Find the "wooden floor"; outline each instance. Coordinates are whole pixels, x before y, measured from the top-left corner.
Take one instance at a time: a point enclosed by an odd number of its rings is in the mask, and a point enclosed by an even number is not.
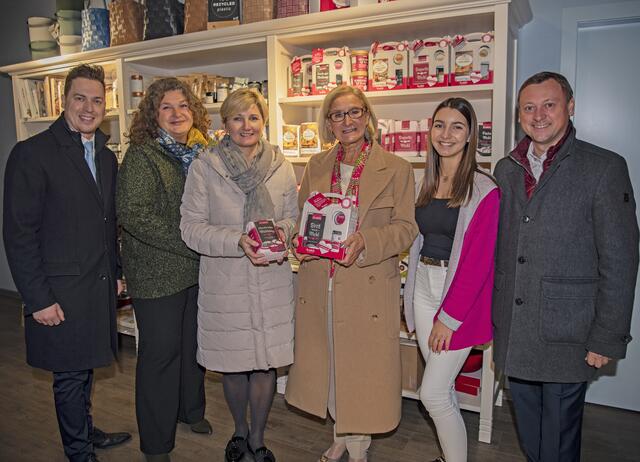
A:
[[[0,462],[36,461],[64,462],[53,403],[50,374],[27,366],[24,361],[24,341],[20,323],[19,302],[0,296]],[[123,338],[119,363],[111,367],[96,371],[93,404],[94,421],[105,431],[127,431],[133,433],[133,439],[125,445],[97,453],[101,461],[135,462],[144,460],[139,451],[134,403],[135,348],[131,338]],[[592,405],[587,405],[583,435],[583,461],[603,461],[630,462],[640,460],[640,414]],[[265,438],[280,462],[315,462],[319,454],[332,442],[332,427],[320,420],[308,417],[288,407],[281,396],[276,395]],[[405,399],[403,403],[403,417],[399,428],[391,434],[374,439],[368,459],[372,462],[427,462],[439,455],[433,425],[418,402]],[[231,418],[223,399],[222,388],[215,374],[208,374],[206,383],[207,405],[206,415],[215,428],[213,436],[195,435],[184,424],[178,427],[175,449],[172,454],[172,461],[223,461],[224,447],[233,430]],[[477,443],[478,414],[463,412],[469,436],[469,462],[516,462],[525,460],[519,450],[509,400],[505,405],[496,409],[492,444]]]

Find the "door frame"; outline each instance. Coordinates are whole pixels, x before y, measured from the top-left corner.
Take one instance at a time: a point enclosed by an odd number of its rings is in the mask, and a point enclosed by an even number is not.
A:
[[[562,21],[561,58],[561,72],[567,79],[574,89],[576,88],[577,48],[578,30],[594,26],[618,22],[622,20],[634,18],[640,18],[640,0],[616,3],[610,3],[580,7],[563,8]]]

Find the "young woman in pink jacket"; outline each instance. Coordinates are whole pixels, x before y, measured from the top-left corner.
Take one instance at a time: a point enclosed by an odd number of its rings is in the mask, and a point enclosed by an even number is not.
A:
[[[477,120],[471,104],[463,98],[449,98],[441,103],[434,112],[424,178],[419,186],[415,213],[420,232],[410,251],[409,271],[405,288],[405,315],[410,332],[415,329],[419,346],[426,363],[420,394],[420,398],[435,424],[443,455],[434,461],[467,462],[467,442],[465,426],[457,402],[454,387],[455,379],[473,346],[489,342],[492,338],[491,312],[494,266],[494,251],[498,227],[499,205],[499,190],[492,177],[479,169],[476,163],[477,131]]]

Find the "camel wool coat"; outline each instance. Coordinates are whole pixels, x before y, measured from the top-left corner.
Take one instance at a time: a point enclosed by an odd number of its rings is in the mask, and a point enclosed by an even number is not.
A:
[[[410,246],[418,232],[414,216],[414,179],[412,167],[407,161],[387,153],[375,142],[360,180],[359,207],[359,231],[365,240],[365,249],[358,260],[348,268],[337,265],[333,280],[333,331],[335,359],[336,405],[336,432],[342,433],[371,434],[389,432],[399,424],[401,413],[401,367],[399,341],[400,319],[400,282],[398,254]],[[286,400],[293,406],[320,417],[326,417],[329,386],[328,312],[329,259],[320,259],[302,263],[298,275],[298,291],[296,303],[295,352],[286,390]],[[333,167],[337,151],[337,147],[311,158],[306,168],[299,193],[300,210],[312,191],[329,192]]]
[[[254,266],[238,245],[243,230],[243,214],[245,195],[233,180],[214,147],[202,153],[191,165],[186,181],[181,210],[181,225],[182,237],[187,246],[201,254],[198,302],[198,362],[209,370],[221,372],[237,372],[275,368],[291,364],[293,360],[293,323],[294,303],[292,270],[287,260],[281,264],[273,262],[267,266]],[[292,165],[286,160],[277,166],[274,161],[264,181],[275,206],[275,216],[271,217],[284,231],[288,239],[296,223],[298,213],[296,183]]]

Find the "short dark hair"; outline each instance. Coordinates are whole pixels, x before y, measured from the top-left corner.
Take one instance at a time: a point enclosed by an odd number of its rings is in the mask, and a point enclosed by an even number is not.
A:
[[[555,80],[561,87],[565,96],[567,104],[573,97],[573,91],[567,79],[561,74],[549,71],[544,71],[535,74],[527,79],[521,86],[518,92],[517,99],[517,104],[519,108],[521,92],[527,87],[536,84],[540,84],[548,80]]]
[[[103,67],[98,65],[81,64],[74,67],[67,75],[65,79],[64,90],[64,96],[66,97],[71,87],[72,81],[77,78],[84,78],[97,81],[101,83],[104,90],[105,86],[104,80],[105,78]]]

